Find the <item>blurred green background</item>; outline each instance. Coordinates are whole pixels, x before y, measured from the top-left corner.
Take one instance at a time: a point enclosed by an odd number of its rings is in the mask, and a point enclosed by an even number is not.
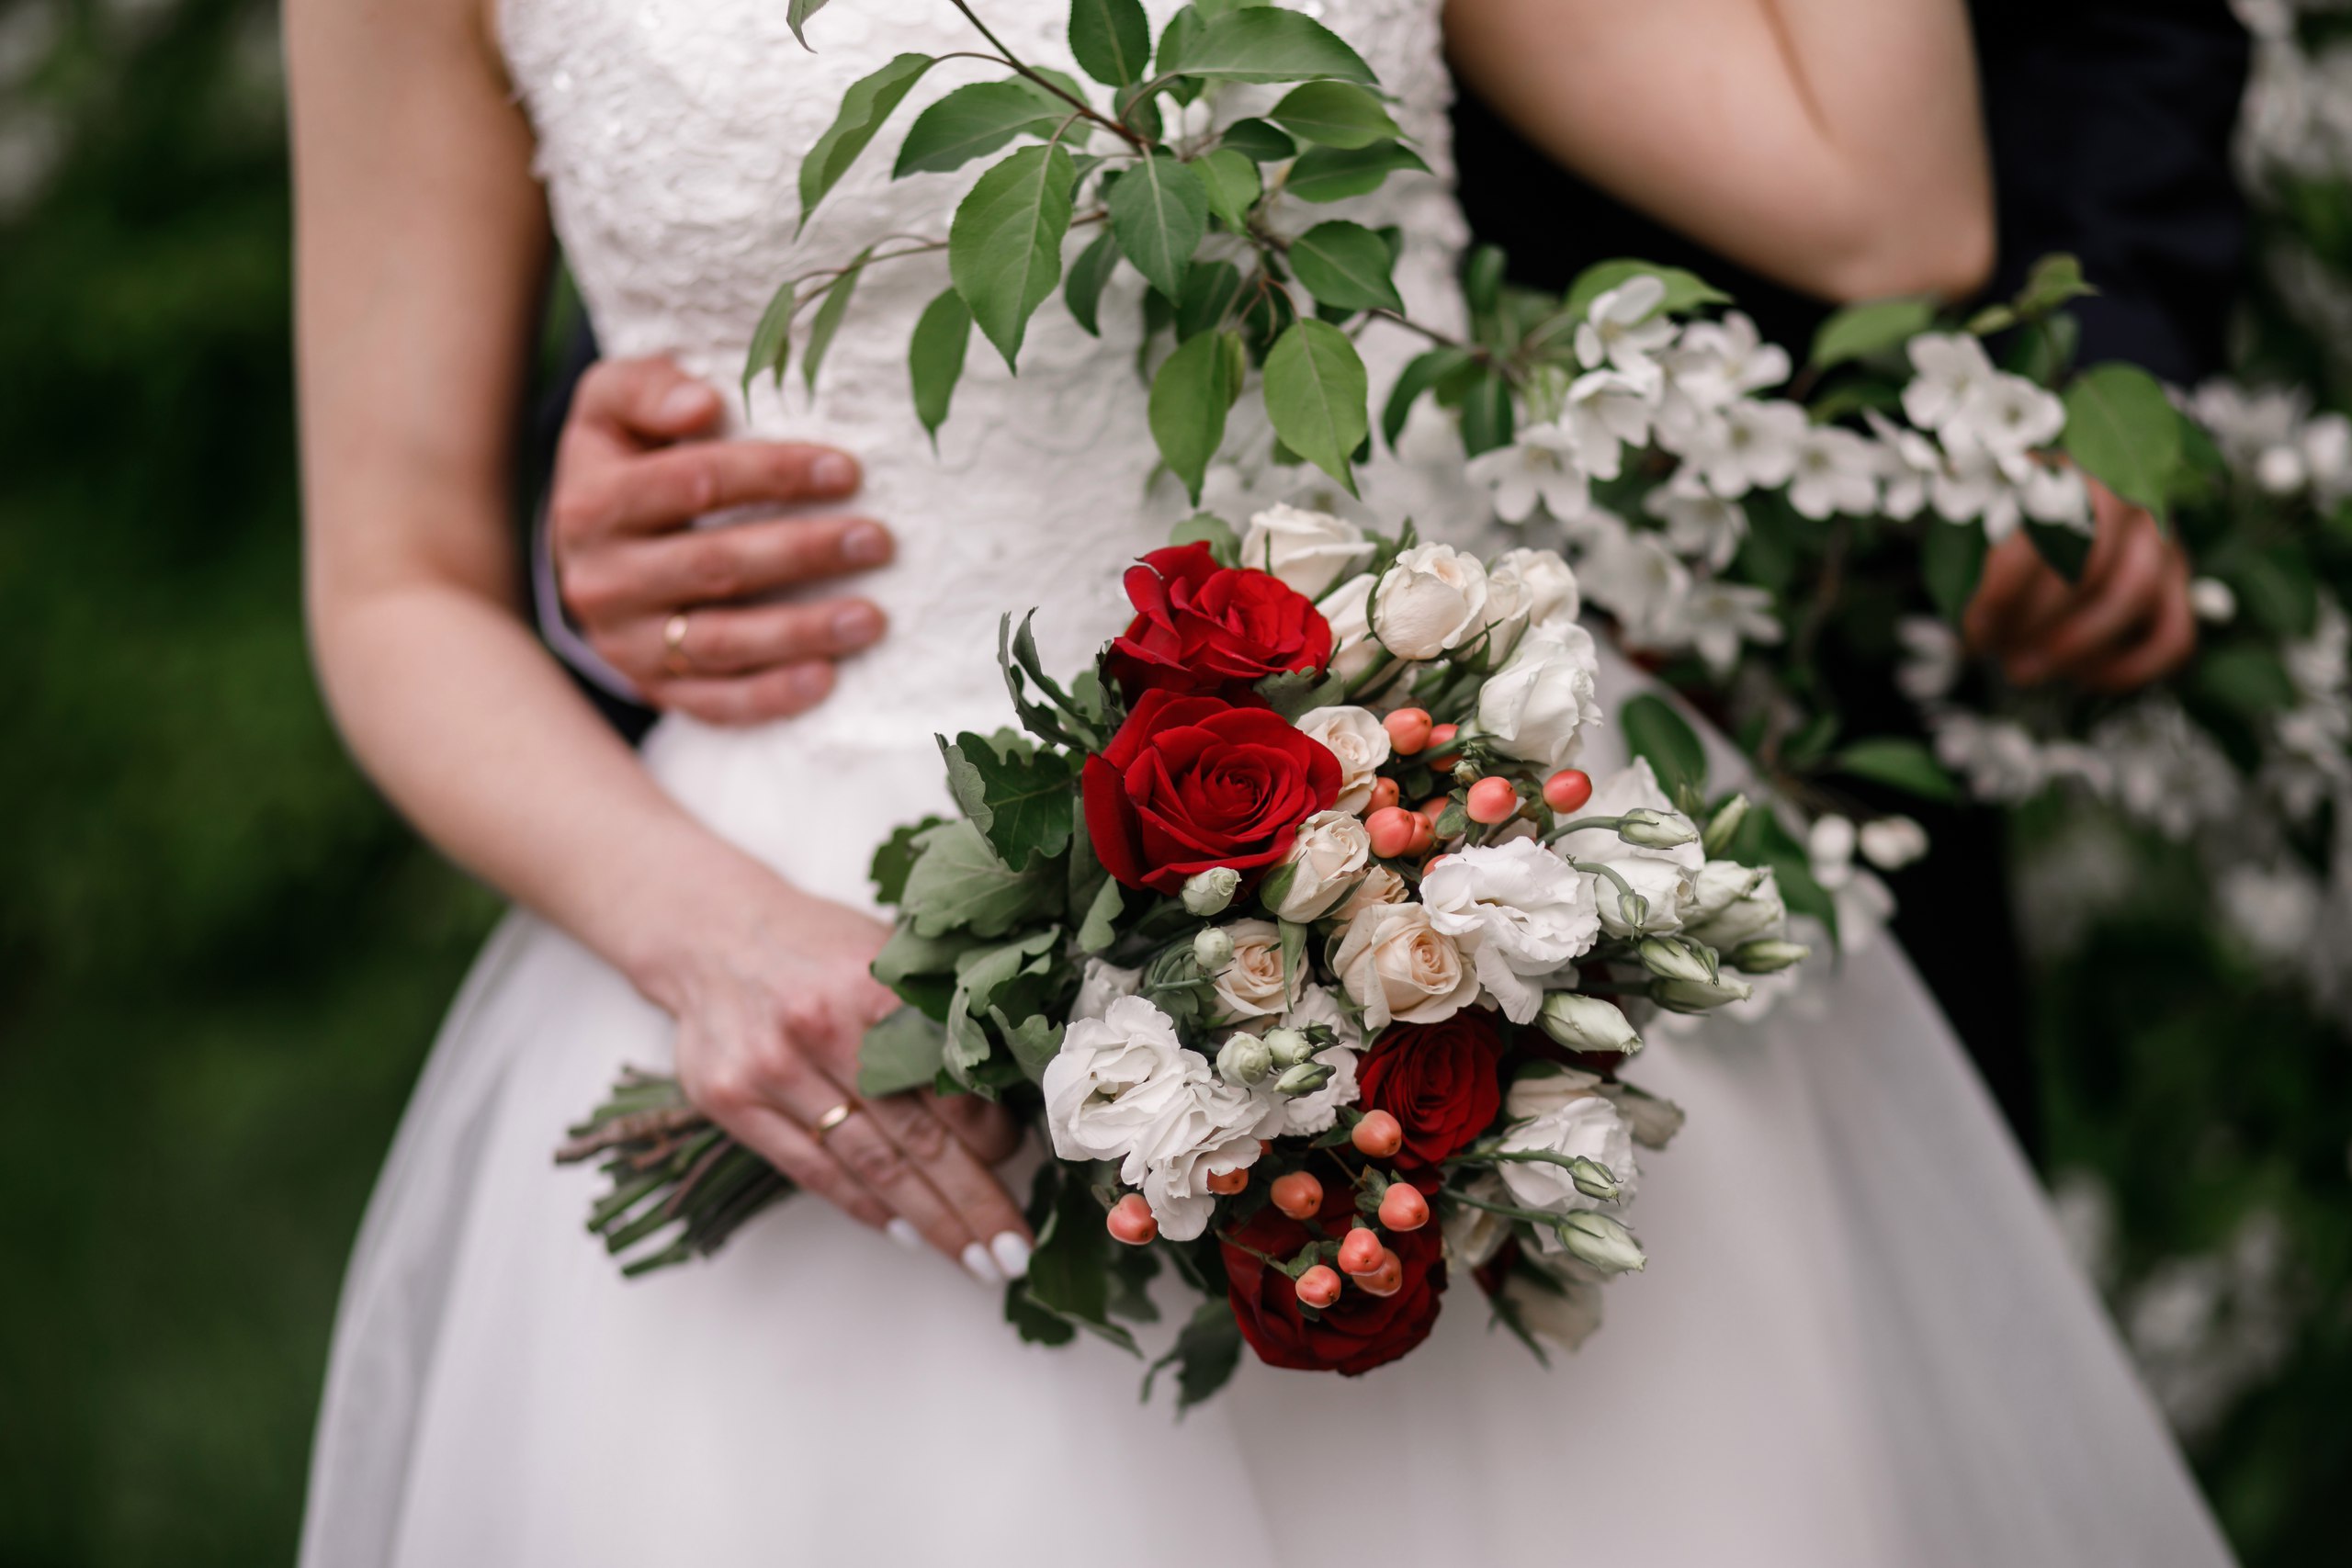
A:
[[[350,767],[322,715],[302,646],[288,324],[288,208],[274,7],[243,0],[0,0],[0,1564],[252,1564],[291,1560],[314,1402],[341,1265],[409,1085],[496,902],[422,849]],[[2352,1480],[2352,1060],[2341,1033],[2202,926],[2161,916],[2202,901],[2163,892],[2196,872],[2158,842],[2110,844],[2142,897],[2109,899],[2045,942],[2040,990],[2059,1202],[2249,1565],[2343,1561],[2343,1487]],[[2027,822],[2029,860],[2081,840],[2077,825]]]

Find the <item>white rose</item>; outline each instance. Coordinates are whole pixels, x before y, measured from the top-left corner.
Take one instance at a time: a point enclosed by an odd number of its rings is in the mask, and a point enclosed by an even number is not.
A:
[[[1239,561],[1242,567],[1267,571],[1308,598],[1320,595],[1368,553],[1369,547],[1361,528],[1334,515],[1282,503],[1259,513],[1250,519],[1240,547]]]
[[[1418,904],[1374,905],[1353,919],[1346,928],[1331,963],[1344,988],[1363,1010],[1365,1028],[1375,1032],[1394,1021],[1426,1023],[1442,1021],[1476,999],[1479,979],[1453,940],[1431,927],[1428,909]]]
[[[1218,1000],[1216,1021],[1224,1022],[1276,1015],[1285,1010],[1295,1000],[1306,966],[1303,963],[1285,987],[1280,931],[1275,923],[1262,919],[1235,921],[1223,928],[1234,943],[1233,957],[1215,978],[1214,986]]]
[[[1488,600],[1486,613],[1493,630],[1493,657],[1506,657],[1522,632],[1531,626],[1543,626],[1555,620],[1573,621],[1580,609],[1580,595],[1574,572],[1555,551],[1516,547],[1499,557],[1487,568]]]
[[[1479,980],[1508,1018],[1521,1024],[1532,1021],[1543,1003],[1542,978],[1555,974],[1592,946],[1600,927],[1589,880],[1537,842],[1520,840],[1489,846],[1475,846],[1442,857],[1430,867],[1421,883],[1421,897],[1434,929],[1454,938],[1473,953]]]
[[[1615,1179],[1623,1201],[1633,1197],[1637,1175],[1631,1127],[1610,1100],[1594,1092],[1578,1096],[1505,1133],[1500,1146],[1507,1153],[1542,1152],[1566,1159],[1588,1158],[1605,1168]],[[1567,1168],[1548,1162],[1510,1160],[1500,1165],[1499,1173],[1518,1201],[1531,1209],[1552,1212],[1598,1209],[1602,1201],[1578,1190]]]
[[[1488,585],[1483,562],[1445,544],[1427,544],[1402,552],[1380,580],[1373,608],[1373,629],[1381,644],[1402,660],[1430,660],[1476,634],[1484,626]]]
[[[1272,908],[1280,919],[1306,922],[1321,917],[1348,894],[1371,864],[1372,852],[1368,832],[1361,819],[1344,809],[1317,812],[1300,825],[1292,849],[1276,876],[1287,878]]]
[[[1330,628],[1333,649],[1329,667],[1331,672],[1351,681],[1366,673],[1377,663],[1384,650],[1373,638],[1366,611],[1375,579],[1366,572],[1350,579],[1319,602],[1317,607]]]
[[[1693,880],[1691,899],[1682,913],[1685,934],[1726,953],[1749,940],[1780,934],[1785,927],[1786,909],[1771,871],[1726,861],[1707,861]]]
[[[1189,1101],[1191,1074],[1205,1077],[1205,1061],[1180,1045],[1171,1020],[1146,999],[1129,995],[1111,1002],[1103,1018],[1071,1021],[1043,1079],[1047,1124],[1057,1156],[1066,1159],[1103,1159],[1135,1163],[1130,1185],[1143,1175],[1136,1149],[1153,1136],[1153,1128]]]
[[[1340,811],[1361,815],[1370,803],[1377,769],[1390,758],[1392,747],[1389,734],[1377,716],[1365,708],[1352,705],[1333,705],[1308,710],[1295,722],[1297,728],[1324,745],[1340,763],[1341,789],[1335,804]]]
[[[1585,727],[1601,722],[1605,715],[1597,696],[1598,658],[1592,637],[1574,621],[1557,621],[1536,626],[1521,638],[1502,668],[1486,681],[1479,694],[1476,725],[1502,753],[1554,770],[1568,764],[1580,750]]]
[[[1502,1296],[1527,1332],[1566,1352],[1573,1352],[1603,1324],[1604,1290],[1599,1278],[1568,1276],[1558,1265],[1583,1268],[1568,1258],[1546,1258],[1540,1265],[1553,1282],[1551,1289],[1515,1271],[1503,1282]]]
[[[1216,1196],[1207,1187],[1208,1178],[1251,1167],[1261,1156],[1260,1139],[1267,1135],[1265,1109],[1250,1092],[1225,1084],[1204,1072],[1185,1082],[1185,1094],[1172,1100],[1165,1114],[1149,1128],[1128,1164],[1142,1163],[1139,1172],[1122,1166],[1122,1180],[1139,1187],[1165,1238],[1187,1241],[1201,1235],[1213,1212]]]
[[[1369,868],[1337,910],[1337,919],[1351,920],[1368,908],[1406,902],[1410,897],[1410,889],[1400,875],[1386,866],[1375,863]]]

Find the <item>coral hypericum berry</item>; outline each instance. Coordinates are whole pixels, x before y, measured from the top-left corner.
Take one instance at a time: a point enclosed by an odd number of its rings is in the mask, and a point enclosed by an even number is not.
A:
[[[1387,1297],[1395,1294],[1403,1287],[1402,1260],[1393,1250],[1384,1249],[1376,1269],[1352,1277],[1357,1285],[1367,1293],[1376,1297]]]
[[[1459,761],[1459,753],[1443,752],[1442,749],[1455,739],[1459,728],[1453,724],[1436,725],[1430,732],[1428,743],[1432,750],[1441,753],[1429,758],[1431,768],[1443,772],[1451,770]]]
[[[1408,1232],[1419,1229],[1430,1218],[1429,1205],[1421,1193],[1409,1184],[1401,1181],[1392,1183],[1382,1197],[1378,1211],[1379,1223],[1392,1231]]]
[[[1394,1156],[1402,1145],[1402,1125],[1394,1115],[1385,1111],[1374,1110],[1364,1114],[1351,1130],[1351,1142],[1361,1154],[1374,1159],[1385,1159]]]
[[[1130,1192],[1116,1202],[1107,1217],[1106,1228],[1116,1240],[1130,1246],[1145,1245],[1156,1239],[1159,1225],[1143,1196]]]
[[[1516,789],[1509,780],[1497,776],[1489,776],[1479,780],[1469,788],[1465,811],[1472,820],[1482,824],[1494,825],[1510,819],[1518,811],[1519,800]]]
[[[1378,1269],[1387,1251],[1375,1231],[1367,1226],[1359,1225],[1351,1229],[1340,1245],[1338,1260],[1340,1269],[1350,1274],[1368,1274]]]
[[[1240,1192],[1249,1185],[1250,1177],[1247,1167],[1226,1172],[1211,1173],[1206,1179],[1206,1185],[1211,1192],[1220,1195],[1230,1195]]]
[[[1432,729],[1431,716],[1426,710],[1417,707],[1404,707],[1391,713],[1383,721],[1390,738],[1392,749],[1398,755],[1408,756],[1418,753],[1429,743]]]
[[[1395,780],[1384,777],[1374,780],[1367,810],[1376,810],[1397,807],[1400,799],[1400,791]]]
[[[1591,778],[1581,770],[1565,769],[1553,774],[1544,783],[1543,792],[1546,805],[1558,813],[1571,813],[1582,807],[1590,798],[1593,789]]]
[[[1320,1208],[1324,1196],[1322,1185],[1314,1175],[1303,1171],[1295,1171],[1275,1179],[1270,1190],[1270,1200],[1277,1209],[1293,1219],[1305,1220],[1316,1214]]]
[[[1295,1292],[1300,1303],[1318,1310],[1329,1307],[1339,1300],[1343,1288],[1340,1274],[1328,1266],[1317,1264],[1306,1270],[1295,1282]]]
[[[1415,813],[1392,806],[1373,812],[1366,821],[1366,830],[1374,854],[1385,860],[1408,854],[1419,832],[1426,829],[1426,823]]]

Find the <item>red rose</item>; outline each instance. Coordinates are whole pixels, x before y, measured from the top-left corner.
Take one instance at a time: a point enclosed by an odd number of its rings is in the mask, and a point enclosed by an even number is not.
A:
[[[1391,1297],[1376,1297],[1349,1283],[1337,1303],[1308,1318],[1297,1300],[1294,1282],[1280,1269],[1263,1262],[1253,1252],[1286,1262],[1314,1238],[1306,1226],[1268,1203],[1222,1245],[1230,1303],[1242,1334],[1262,1361],[1277,1367],[1358,1375],[1406,1355],[1428,1337],[1439,1310],[1446,1278],[1440,1227],[1432,1223],[1410,1233],[1386,1233],[1385,1239],[1401,1261],[1403,1286]],[[1353,1211],[1353,1188],[1336,1182],[1329,1187],[1318,1220],[1326,1235],[1342,1235]]]
[[[1125,591],[1138,614],[1125,633],[1113,642],[1107,668],[1131,699],[1147,690],[1239,695],[1267,675],[1294,671],[1322,671],[1330,657],[1332,633],[1313,602],[1269,573],[1219,566],[1204,542],[1151,551],[1125,574]]]
[[[1385,1110],[1396,1118],[1403,1130],[1403,1145],[1395,1163],[1404,1169],[1438,1164],[1475,1140],[1494,1122],[1502,1103],[1497,1066],[1504,1046],[1492,1015],[1481,1010],[1466,1009],[1436,1024],[1394,1024],[1359,1063],[1360,1108]]]
[[[1146,692],[1102,754],[1088,758],[1081,778],[1087,829],[1099,860],[1121,884],[1176,896],[1193,874],[1227,865],[1249,874],[1277,863],[1289,852],[1301,821],[1335,805],[1340,784],[1340,765],[1329,750],[1268,709],[1157,690]]]

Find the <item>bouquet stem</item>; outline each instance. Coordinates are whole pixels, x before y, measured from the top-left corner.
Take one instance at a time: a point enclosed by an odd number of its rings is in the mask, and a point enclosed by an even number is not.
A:
[[[605,1101],[582,1123],[572,1127],[555,1156],[560,1165],[600,1159],[611,1187],[592,1209],[587,1225],[623,1263],[623,1274],[633,1277],[715,1252],[742,1223],[794,1190],[791,1181],[690,1105],[676,1079],[627,1067]]]

